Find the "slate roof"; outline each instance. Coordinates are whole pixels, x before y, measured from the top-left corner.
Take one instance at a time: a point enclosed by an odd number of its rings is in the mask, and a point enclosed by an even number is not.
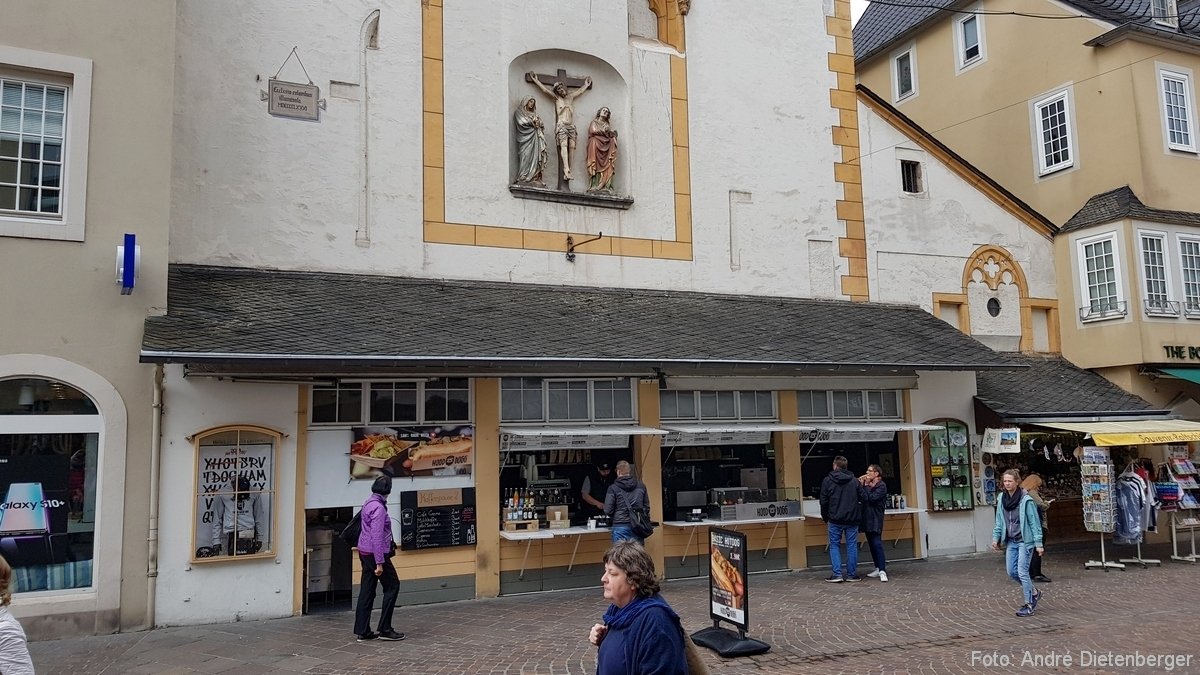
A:
[[[1067,232],[1092,226],[1129,218],[1143,221],[1200,226],[1200,213],[1159,209],[1145,206],[1127,185],[1091,197],[1080,210],[1065,223],[1059,232]]]
[[[1159,410],[1141,398],[1126,392],[1099,375],[1076,366],[1062,357],[1012,354],[1010,358],[1031,367],[1017,371],[990,371],[977,373],[977,400],[1005,420],[1015,422],[1023,418],[1041,418],[1045,421],[1060,417],[1105,416],[1164,417],[1170,411]]]
[[[968,5],[972,0],[889,0],[890,6],[872,2],[852,30],[856,62],[861,62],[888,48],[915,29],[949,15],[944,8]],[[1151,19],[1150,0],[1058,0],[1085,15],[1112,23],[1114,27],[1128,26],[1140,32],[1200,45],[1200,0],[1181,0],[1178,4],[1179,28],[1160,26]],[[1048,1],[1044,14],[1063,14],[1062,8]],[[898,5],[905,2],[922,5],[919,7],[903,7]]]
[[[488,366],[566,362],[577,366],[683,364],[690,368],[749,367],[790,371],[853,372],[857,369],[978,369],[1021,367],[915,306],[717,294],[445,280],[178,265],[169,268],[168,315],[146,318],[142,352],[143,362],[212,363],[311,363],[319,361],[361,365]]]

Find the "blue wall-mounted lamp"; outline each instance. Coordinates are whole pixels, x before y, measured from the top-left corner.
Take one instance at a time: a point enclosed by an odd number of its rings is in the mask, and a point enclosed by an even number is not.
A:
[[[116,259],[116,283],[120,287],[122,295],[130,295],[133,291],[136,279],[140,276],[140,267],[141,255],[140,246],[136,245],[136,236],[127,232],[124,236],[124,245],[117,246]]]

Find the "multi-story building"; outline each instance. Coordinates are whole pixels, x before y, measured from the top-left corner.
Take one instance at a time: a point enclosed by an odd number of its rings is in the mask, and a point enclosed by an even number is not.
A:
[[[1062,228],[1056,239],[1062,354],[1160,407],[1196,418],[1200,357],[1192,357],[1200,330],[1200,215],[1200,198],[1193,187],[1200,175],[1196,138],[1195,72],[1200,63],[1200,16],[1193,1],[1145,0],[1117,3],[1094,0],[939,0],[912,7],[872,3],[853,30],[859,81]]]
[[[11,0],[0,11],[0,272],[5,290],[0,299],[0,552],[15,568],[15,611],[31,638],[112,632],[146,626],[153,611],[154,484],[152,452],[155,424],[153,368],[139,363],[137,353],[145,316],[163,311],[166,299],[166,252],[170,191],[175,2],[169,0],[93,3]],[[120,282],[116,252],[131,233],[141,258],[139,275]]]

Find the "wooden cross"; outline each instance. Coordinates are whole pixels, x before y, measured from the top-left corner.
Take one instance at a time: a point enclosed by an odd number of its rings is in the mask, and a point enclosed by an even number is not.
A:
[[[567,76],[566,70],[560,68],[555,75],[537,74],[535,75],[547,88],[553,88],[554,84],[561,81],[567,88],[579,88],[585,86],[585,80],[581,78],[576,78]],[[533,76],[527,73],[524,80],[533,84]]]

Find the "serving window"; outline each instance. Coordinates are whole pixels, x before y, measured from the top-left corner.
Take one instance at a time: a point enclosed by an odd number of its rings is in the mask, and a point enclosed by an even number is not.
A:
[[[196,479],[193,526],[193,562],[273,557],[276,544],[274,533],[274,516],[276,504],[277,457],[282,435],[271,429],[249,426],[230,426],[204,431],[193,438],[196,460]]]

